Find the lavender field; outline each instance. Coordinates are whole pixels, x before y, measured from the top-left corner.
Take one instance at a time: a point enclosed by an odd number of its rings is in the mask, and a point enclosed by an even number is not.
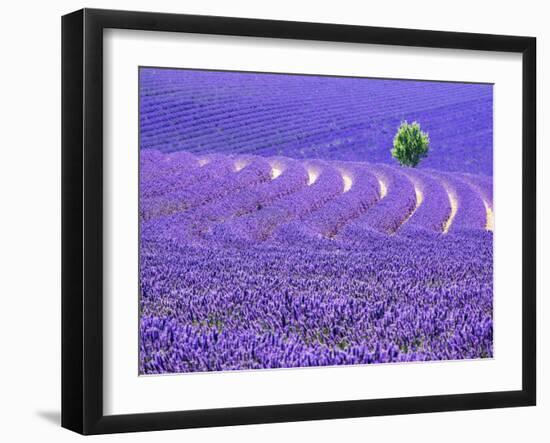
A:
[[[140,374],[151,374],[485,358],[493,357],[493,273],[492,112],[493,100],[492,85],[140,68]],[[420,122],[431,138],[429,155],[415,168],[402,167],[390,154],[394,134],[403,120]]]

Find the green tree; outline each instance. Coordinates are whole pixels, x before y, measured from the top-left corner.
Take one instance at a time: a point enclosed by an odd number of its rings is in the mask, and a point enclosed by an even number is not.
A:
[[[392,156],[400,162],[402,166],[412,167],[416,167],[422,158],[426,158],[429,148],[429,137],[428,133],[422,131],[419,124],[416,121],[411,124],[409,124],[405,121],[403,121],[398,129],[393,141],[393,148],[391,151]]]

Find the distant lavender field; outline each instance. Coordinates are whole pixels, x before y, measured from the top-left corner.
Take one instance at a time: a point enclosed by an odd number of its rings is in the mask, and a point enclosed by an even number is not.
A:
[[[140,73],[140,374],[149,374],[485,358],[493,357],[493,290],[492,85],[488,85],[141,68]],[[430,136],[430,153],[417,168],[402,168],[390,154],[393,136],[402,120],[418,121]]]

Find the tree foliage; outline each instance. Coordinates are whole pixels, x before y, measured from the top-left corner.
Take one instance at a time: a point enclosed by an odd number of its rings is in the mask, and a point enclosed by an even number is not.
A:
[[[426,158],[429,148],[429,137],[428,133],[422,131],[419,124],[416,121],[410,124],[405,121],[403,121],[398,129],[393,141],[393,148],[391,151],[392,156],[400,162],[402,166],[412,167],[416,167],[422,158]]]

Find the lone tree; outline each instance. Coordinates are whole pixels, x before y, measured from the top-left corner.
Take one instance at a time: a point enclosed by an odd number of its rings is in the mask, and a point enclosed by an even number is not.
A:
[[[422,131],[419,124],[416,121],[411,124],[409,124],[405,121],[403,121],[398,129],[393,141],[393,148],[391,151],[392,156],[400,162],[402,166],[412,167],[416,167],[422,158],[426,157],[429,149],[429,138],[428,133]]]

